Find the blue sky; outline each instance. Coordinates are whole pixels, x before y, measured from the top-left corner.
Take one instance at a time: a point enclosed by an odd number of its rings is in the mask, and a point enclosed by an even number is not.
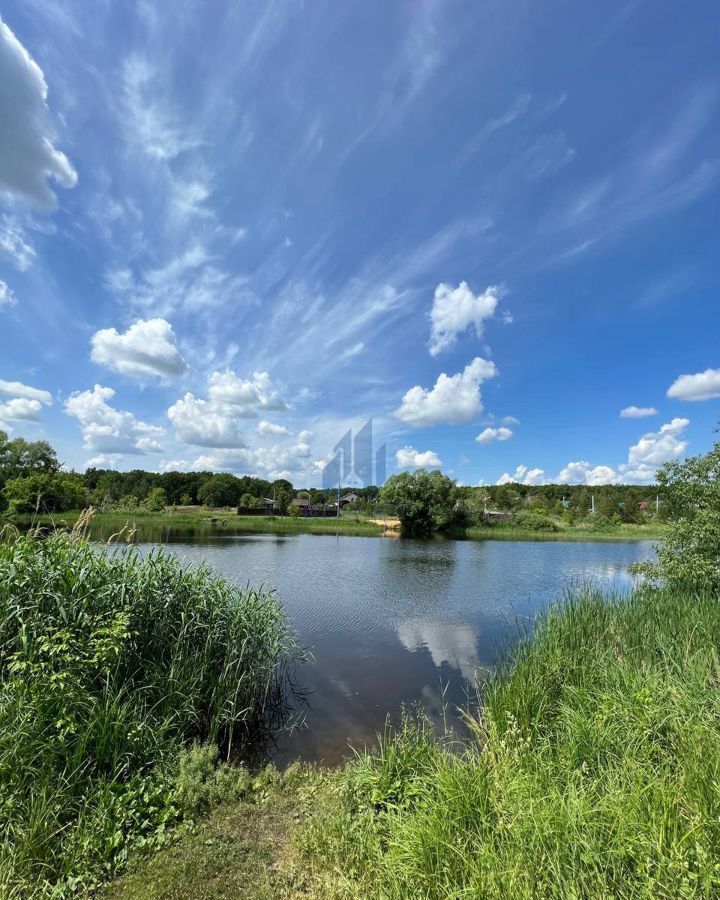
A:
[[[211,468],[315,484],[337,438],[372,414],[377,436],[387,441],[390,470],[437,464],[467,485],[503,479],[595,483],[650,480],[659,462],[709,448],[719,416],[720,374],[717,213],[720,196],[720,12],[716,3],[626,2],[314,2],[99,2],[92,4],[28,0],[0,4],[0,225],[0,426],[14,435],[50,438],[68,467]]]

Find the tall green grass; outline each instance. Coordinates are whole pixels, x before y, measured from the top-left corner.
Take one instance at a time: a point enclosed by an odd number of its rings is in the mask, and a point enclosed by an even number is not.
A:
[[[5,900],[64,895],[92,885],[121,865],[132,847],[156,841],[164,826],[178,817],[167,775],[180,748],[194,742],[214,742],[225,758],[241,759],[253,750],[260,735],[279,722],[290,667],[300,657],[280,605],[272,593],[236,589],[204,568],[186,569],[174,557],[157,552],[143,558],[135,551],[102,553],[75,535],[56,533],[44,541],[26,535],[0,543],[0,894]]]
[[[326,896],[437,900],[451,898],[550,898],[583,900],[720,897],[720,605],[715,594],[672,593],[643,587],[628,597],[610,598],[590,593],[553,608],[539,624],[533,637],[520,644],[513,661],[485,686],[481,716],[470,720],[473,739],[461,746],[435,738],[426,722],[407,720],[399,730],[384,737],[377,751],[363,754],[342,773],[330,808],[305,837],[305,856]]]

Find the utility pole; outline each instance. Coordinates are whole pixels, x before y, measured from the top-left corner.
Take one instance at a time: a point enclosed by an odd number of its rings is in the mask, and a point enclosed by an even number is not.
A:
[[[595,504],[594,495],[595,494],[591,495],[591,513],[594,514],[595,512]]]

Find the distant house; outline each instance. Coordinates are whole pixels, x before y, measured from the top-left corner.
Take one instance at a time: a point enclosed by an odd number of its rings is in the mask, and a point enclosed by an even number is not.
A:
[[[292,500],[292,505],[298,507],[302,510],[309,509],[311,506],[311,501],[307,498],[296,498]]]
[[[362,498],[354,492],[350,492],[340,498],[339,503],[341,507],[345,505],[353,504]]]
[[[262,498],[263,504],[266,509],[275,509],[279,508],[279,503],[275,500],[271,498]]]

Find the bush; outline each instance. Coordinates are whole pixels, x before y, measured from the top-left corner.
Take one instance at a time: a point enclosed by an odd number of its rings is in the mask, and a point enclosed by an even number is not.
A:
[[[176,558],[157,551],[144,559],[135,551],[102,553],[75,537],[57,533],[43,541],[24,536],[0,545],[0,820],[0,894],[5,898],[57,897],[90,886],[123,864],[130,848],[160,840],[163,828],[180,814],[165,774],[181,747],[194,741],[212,743],[226,758],[251,754],[268,729],[281,723],[287,668],[299,655],[278,602],[271,593],[235,589],[205,568],[185,569]]]
[[[559,531],[558,525],[547,516],[535,511],[519,511],[512,516],[512,526],[521,529],[536,532],[543,532],[550,533]]]
[[[148,511],[155,512],[160,512],[164,511],[167,504],[167,496],[165,490],[161,487],[157,487],[151,489],[144,501],[143,505]]]

